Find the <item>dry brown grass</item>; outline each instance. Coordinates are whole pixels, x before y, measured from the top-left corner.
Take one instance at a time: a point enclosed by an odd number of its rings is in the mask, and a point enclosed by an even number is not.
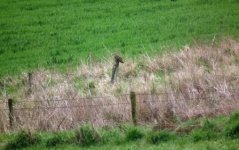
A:
[[[206,115],[212,116],[225,113],[229,113],[239,107],[238,99],[239,81],[239,42],[228,39],[215,46],[210,46],[197,44],[193,47],[186,47],[178,52],[170,53],[154,57],[150,57],[146,55],[136,61],[130,60],[126,60],[124,64],[120,66],[119,78],[117,83],[113,85],[110,82],[111,71],[113,64],[106,62],[99,63],[92,65],[81,64],[76,71],[68,72],[64,74],[42,69],[33,72],[33,85],[31,94],[27,94],[27,76],[24,72],[22,76],[16,79],[7,80],[9,85],[20,87],[11,95],[17,101],[15,107],[25,107],[30,109],[19,109],[15,108],[15,129],[24,128],[29,128],[35,130],[62,130],[76,127],[80,124],[85,123],[91,123],[95,125],[111,125],[115,123],[128,122],[131,120],[130,113],[130,102],[128,93],[132,90],[137,91],[138,119],[140,123],[152,123],[157,124],[161,127],[168,126],[175,126],[176,121],[193,117],[200,117]],[[0,131],[6,131],[9,129],[6,109],[0,112]],[[6,103],[0,103],[0,108],[7,108]],[[3,94],[2,99],[9,97]],[[55,100],[66,100],[64,101],[53,101]],[[87,99],[82,99],[82,97],[87,97]],[[45,109],[45,107],[50,107],[50,109]],[[38,102],[30,102],[34,100]]]

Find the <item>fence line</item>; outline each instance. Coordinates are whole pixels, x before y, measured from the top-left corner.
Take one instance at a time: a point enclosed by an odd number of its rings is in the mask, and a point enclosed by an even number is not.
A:
[[[109,96],[104,96],[88,97],[73,98],[67,99],[68,98],[64,99],[54,99],[38,100],[25,100],[17,101],[17,103],[23,103],[36,102],[36,103],[39,102],[51,101],[49,102],[58,101],[77,101],[89,99],[100,99],[109,98],[113,98],[114,96],[117,97],[129,96],[131,94],[121,94],[117,95]],[[164,95],[177,94],[180,92],[158,92],[156,93],[136,93],[136,95],[149,95],[153,96],[156,95],[160,96],[158,95]],[[221,91],[216,91],[216,89],[203,89],[201,93],[207,92],[214,93],[220,92]],[[5,101],[3,100],[4,101],[0,101],[0,103],[7,103],[6,99]],[[234,89],[227,89],[230,90],[239,90],[236,88],[232,88]],[[195,92],[189,91],[186,93],[197,93]],[[180,94],[182,95],[181,91]]]
[[[63,99],[53,99],[39,100],[25,100],[17,101],[17,103],[33,102],[38,102],[53,101],[76,101],[90,99],[100,99],[107,98],[111,98],[114,96],[98,96],[94,97],[83,97],[77,98]],[[118,96],[122,97],[124,96],[128,96],[131,94],[122,94],[120,95],[114,95],[118,97]],[[1,102],[0,103],[4,103],[7,101],[3,101]]]
[[[130,102],[124,102],[122,103],[118,103],[102,104],[94,104],[78,105],[62,106],[55,106],[43,107],[39,106],[35,107],[28,108],[30,107],[15,107],[14,110],[31,110],[29,111],[36,109],[57,109],[62,108],[60,109],[73,108],[78,108],[87,107],[106,106],[124,105],[130,105]],[[189,98],[186,99],[182,98],[176,98],[177,101],[184,101],[197,100],[210,99],[214,97],[210,96],[207,96],[205,97]],[[158,103],[161,102],[159,103],[171,102],[167,99],[168,100],[164,99],[159,99],[161,100],[148,100],[138,101],[135,103],[144,103],[149,102]],[[10,109],[0,109],[0,111],[7,111]],[[236,101],[238,100],[236,99],[234,99],[230,98],[231,100]],[[147,95],[154,96],[154,95],[147,94]]]
[[[112,99],[97,101],[86,101],[86,98],[80,98],[83,99],[82,103],[72,103],[66,104],[62,103],[61,106],[55,106],[59,103],[53,103],[53,106],[49,106],[41,104],[37,104],[32,106],[18,105],[15,104],[15,108],[12,98],[8,100],[8,105],[4,105],[3,107],[9,107],[5,109],[0,109],[0,113],[5,113],[4,117],[8,117],[9,123],[9,129],[14,129],[14,126],[20,124],[25,124],[24,121],[19,121],[19,117],[21,118],[27,119],[27,115],[30,115],[32,119],[38,120],[38,115],[48,115],[47,118],[51,118],[54,114],[58,114],[69,112],[67,111],[57,111],[59,109],[84,108],[82,109],[73,109],[70,111],[72,118],[76,114],[80,113],[80,117],[84,119],[86,117],[85,121],[90,121],[94,122],[94,117],[100,117],[99,120],[103,120],[105,123],[105,118],[104,113],[108,113],[110,115],[115,111],[121,110],[120,111],[118,120],[123,120],[132,121],[134,125],[138,124],[137,116],[141,117],[140,114],[141,114],[140,110],[149,107],[150,110],[147,115],[153,117],[154,113],[152,112],[156,105],[157,109],[155,112],[164,111],[164,108],[168,109],[168,103],[169,104],[173,104],[173,107],[175,107],[175,113],[182,116],[185,115],[184,110],[178,109],[181,108],[181,104],[183,104],[187,107],[189,106],[193,108],[192,112],[190,108],[186,113],[190,113],[194,114],[194,108],[196,111],[198,106],[203,106],[203,111],[198,112],[207,114],[212,108],[213,112],[217,110],[222,111],[224,113],[228,111],[223,109],[238,108],[239,100],[238,95],[234,93],[227,95],[214,95],[214,92],[211,94],[198,97],[192,97],[186,98],[182,95],[169,97],[168,95],[163,95],[161,98],[161,94],[157,94],[143,93],[136,94],[136,92],[132,92],[129,94],[120,95],[124,98],[119,101],[107,101]],[[212,102],[214,103],[209,108],[209,104],[207,100],[217,100]],[[59,122],[59,117],[61,118],[63,116],[57,116],[53,122]],[[109,116],[114,122],[114,117]],[[111,96],[105,97],[96,97],[99,98],[106,98]],[[110,106],[115,106],[118,108],[112,107],[107,107]],[[89,97],[90,99],[94,99],[94,97]],[[140,105],[146,103],[146,105]],[[129,113],[131,110],[131,116]],[[55,111],[50,111],[54,109]],[[104,112],[104,108],[106,111]],[[67,116],[63,117],[63,119]],[[200,101],[205,100],[207,101]],[[192,103],[189,102],[192,101]]]
[[[87,107],[102,106],[107,106],[122,105],[128,105],[131,103],[119,103],[115,104],[105,104],[101,105],[103,104],[97,105],[99,104],[95,105],[91,104],[93,105],[78,105],[72,106],[74,105],[68,106],[63,106],[49,107],[34,107],[30,108],[24,107],[20,108],[16,108],[13,110],[31,110],[35,109],[33,110],[38,109],[55,109],[62,108],[60,109],[71,108],[80,108]],[[0,110],[4,110],[2,109],[0,109]],[[7,110],[9,109],[4,109]]]

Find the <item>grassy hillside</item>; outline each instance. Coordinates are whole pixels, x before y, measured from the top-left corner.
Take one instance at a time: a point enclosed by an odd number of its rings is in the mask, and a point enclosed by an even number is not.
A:
[[[22,128],[29,128],[33,130],[63,130],[72,129],[85,122],[89,122],[94,125],[100,126],[118,123],[124,123],[129,121],[131,117],[130,106],[130,97],[129,93],[133,90],[137,93],[137,105],[138,121],[144,124],[149,124],[157,122],[161,124],[170,123],[169,118],[179,118],[183,120],[197,116],[214,116],[220,114],[225,114],[239,109],[239,97],[238,93],[239,89],[239,42],[232,40],[225,40],[216,46],[206,45],[196,45],[192,47],[186,47],[179,52],[174,52],[153,57],[148,57],[146,54],[136,61],[128,58],[126,63],[120,65],[117,83],[112,85],[110,81],[112,68],[112,64],[105,61],[95,64],[94,66],[83,64],[75,69],[64,73],[52,70],[48,70],[40,69],[33,72],[31,76],[31,85],[29,85],[29,77],[25,72],[17,77],[7,77],[4,82],[0,83],[0,132],[4,132],[9,131],[8,114],[7,99],[11,97],[14,101],[14,116],[20,121],[16,121],[15,130]]]
[[[40,66],[51,67],[64,67],[67,65],[77,65],[80,59],[86,60],[90,54],[94,58],[99,58],[113,52],[117,52],[130,57],[147,52],[151,54],[161,51],[165,46],[170,47],[175,47],[190,43],[195,39],[199,39],[205,41],[212,40],[214,36],[218,39],[222,36],[231,36],[237,38],[239,37],[239,0],[177,0],[173,1],[169,0],[80,0],[43,0],[39,1],[35,0],[23,0],[19,1],[13,0],[0,0],[0,77],[7,74],[13,74],[18,73],[23,69],[32,69]]]
[[[186,122],[182,122],[173,130],[166,129],[158,131],[149,127],[137,127],[129,125],[121,125],[114,127],[96,128],[86,125],[82,126],[78,129],[70,131],[58,132],[51,133],[39,132],[34,133],[27,131],[22,131],[17,134],[0,135],[0,148],[4,148],[4,144],[7,149],[73,149],[87,149],[91,150],[98,149],[107,150],[116,149],[123,150],[128,149],[132,150],[143,149],[148,149],[152,150],[165,149],[179,150],[184,149],[205,150],[212,149],[231,150],[238,149],[239,145],[239,120],[239,113],[236,113],[229,116],[221,116],[211,119],[206,118],[200,119],[193,119]]]

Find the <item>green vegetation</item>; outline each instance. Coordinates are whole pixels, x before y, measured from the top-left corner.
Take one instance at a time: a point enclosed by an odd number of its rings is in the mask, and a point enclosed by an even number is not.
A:
[[[217,134],[221,131],[218,129],[217,130],[217,126],[218,125],[214,124],[208,120],[205,120],[205,121],[202,126],[202,128],[198,129],[193,131],[191,135],[192,135],[193,141],[198,142],[196,141],[205,140],[209,140],[215,138],[217,138],[219,134]]]
[[[144,133],[141,128],[141,131],[140,128],[134,127],[130,127],[132,128],[129,128],[126,134],[126,140],[129,141],[134,141],[140,139],[142,139],[144,137]]]
[[[129,57],[133,57],[142,54],[147,53],[152,54],[160,52],[167,47],[178,47],[185,44],[189,44],[198,39],[204,41],[212,40],[214,36],[219,39],[223,36],[239,37],[239,12],[238,8],[239,4],[239,0],[139,0],[103,0],[105,1],[97,0],[50,0],[43,0],[39,1],[35,0],[22,1],[10,0],[0,0],[0,61],[0,76],[18,74],[23,70],[30,70],[39,67],[45,67],[70,68],[68,66],[77,66],[80,60],[99,59],[112,53],[117,52]]]
[[[75,133],[73,132],[68,131],[66,132],[59,132],[55,133],[52,137],[48,138],[46,142],[46,147],[53,147],[59,145],[63,143],[69,143],[69,145],[72,141],[73,140],[75,139],[71,138],[75,136]]]
[[[234,114],[233,116],[231,116],[229,121],[228,122],[227,126],[225,130],[226,136],[233,138],[239,138],[239,113]]]
[[[149,143],[154,144],[159,144],[159,143],[168,141],[173,139],[175,135],[174,134],[174,133],[166,131],[151,131],[148,135],[147,140]]]
[[[76,139],[79,144],[85,146],[87,146],[99,143],[101,140],[100,134],[93,128],[93,127],[86,125],[81,127],[79,128],[81,129],[77,130],[76,135]]]
[[[6,146],[7,149],[19,149],[23,148],[30,149],[98,149],[99,147],[102,149],[129,149],[136,149],[140,146],[145,149],[192,149],[237,149],[239,146],[239,135],[238,128],[239,124],[238,119],[239,113],[236,113],[230,116],[221,116],[211,119],[204,118],[191,120],[178,125],[178,128],[185,129],[189,128],[193,125],[197,124],[198,126],[193,129],[189,132],[177,132],[165,129],[160,131],[153,130],[149,127],[138,127],[126,125],[121,125],[117,127],[113,127],[95,128],[88,125],[82,126],[78,129],[74,131],[68,131],[53,133],[34,133],[23,131],[16,135],[15,138],[11,139]],[[8,138],[6,135],[0,135],[1,139]]]
[[[43,0],[39,1],[33,0],[0,0],[0,78],[7,75],[15,75],[20,73],[24,70],[30,70],[41,67],[63,69],[71,69],[82,61],[90,62],[105,59],[113,53],[119,53],[126,57],[133,58],[146,53],[150,55],[158,54],[169,48],[178,48],[185,44],[190,44],[197,40],[211,43],[212,39],[218,40],[228,36],[239,40],[239,0],[120,0],[50,0]],[[179,124],[179,129],[174,131],[169,130],[155,131],[148,127],[138,127],[126,125],[121,125],[113,127],[96,128],[88,125],[82,126],[75,130],[52,133],[31,132],[23,130],[18,133],[0,134],[0,148],[11,149],[100,149],[139,149],[182,149],[239,149],[239,113],[227,117],[219,117],[212,119],[195,119]],[[4,89],[8,94],[23,93],[27,83],[22,79],[15,80],[10,77],[4,79],[7,85],[0,80],[0,89]],[[80,91],[89,91],[92,95],[96,95],[99,81],[86,80],[83,76],[73,78],[75,88]],[[207,59],[201,58],[196,62],[210,73],[213,69]],[[128,71],[126,77],[137,76],[138,70],[146,67],[143,61],[136,68]],[[151,82],[151,93],[157,93],[157,83]],[[165,73],[157,69],[156,75],[164,80]],[[121,85],[116,89],[117,93],[122,93],[124,87]],[[55,85],[57,81],[49,79],[49,85]],[[236,57],[235,63],[239,63]]]
[[[41,142],[41,138],[38,134],[29,132],[30,131],[23,131],[25,130],[22,131],[17,135],[13,141],[9,142],[7,146],[6,145],[6,149],[11,150],[15,149],[19,149],[33,145],[39,144]]]

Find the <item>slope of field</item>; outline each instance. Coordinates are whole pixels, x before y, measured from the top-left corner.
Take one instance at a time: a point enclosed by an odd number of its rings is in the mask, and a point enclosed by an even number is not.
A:
[[[110,83],[112,68],[112,64],[107,61],[91,65],[83,64],[75,70],[68,71],[64,73],[51,70],[46,70],[40,69],[32,72],[31,79],[31,85],[29,85],[29,78],[26,72],[16,77],[7,77],[0,85],[0,132],[6,132],[10,130],[8,122],[8,112],[7,100],[11,97],[14,101],[14,114],[17,119],[15,127],[15,131],[24,128],[28,128],[32,130],[42,130],[46,131],[65,130],[75,128],[87,122],[97,126],[113,125],[120,123],[125,123],[131,121],[130,97],[129,92],[136,91],[138,121],[142,124],[148,124],[157,123],[163,125],[175,126],[171,119],[176,118],[183,120],[194,117],[207,116],[215,116],[221,114],[227,114],[239,108],[239,42],[227,39],[216,45],[204,45],[198,44],[191,47],[186,47],[179,51],[152,57],[145,55],[136,61],[129,59],[125,59],[125,63],[120,65],[119,70],[118,81],[114,84]]]
[[[0,0],[0,76],[18,73],[23,69],[32,69],[41,66],[50,67],[55,66],[65,68],[66,64],[71,65],[76,65],[81,59],[86,60],[90,55],[94,58],[101,58],[109,53],[117,52],[130,57],[147,52],[151,54],[161,51],[165,46],[169,47],[180,46],[186,43],[190,43],[196,39],[206,41],[214,38],[218,39],[223,35],[228,36],[239,37],[239,5],[238,0],[177,0],[173,1],[167,0],[100,0],[43,0],[39,1],[35,0],[23,0],[19,1],[13,0]]]

